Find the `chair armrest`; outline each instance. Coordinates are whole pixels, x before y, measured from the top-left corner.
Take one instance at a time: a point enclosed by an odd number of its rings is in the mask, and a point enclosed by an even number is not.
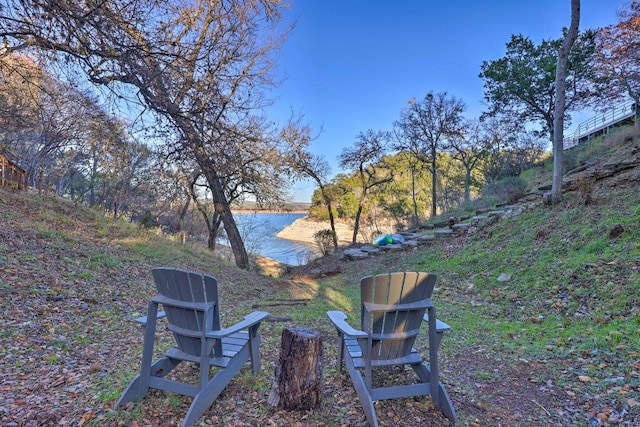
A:
[[[148,316],[143,316],[136,319],[135,318],[135,322],[143,326],[146,326],[148,320]],[[163,311],[161,311],[157,313],[156,319],[160,319],[166,317],[166,313]]]
[[[343,312],[339,311],[328,311],[327,314],[330,320],[339,331],[343,334],[351,337],[358,338],[363,338],[368,336],[366,332],[357,330],[352,327],[345,321],[347,317]]]
[[[250,314],[245,316],[243,320],[227,328],[224,328],[217,331],[212,331],[207,333],[206,336],[210,338],[217,338],[219,339],[250,328],[255,325],[260,323],[269,316],[269,313],[262,311],[255,311]]]
[[[440,333],[450,330],[451,328],[449,325],[442,321],[438,319],[436,319],[436,330],[439,334]],[[425,313],[423,320],[424,322],[429,323],[428,317],[428,313]]]

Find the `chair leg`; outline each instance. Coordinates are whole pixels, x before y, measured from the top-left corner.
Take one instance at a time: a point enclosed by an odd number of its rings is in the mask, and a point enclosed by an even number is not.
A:
[[[115,407],[117,409],[121,406],[129,402],[136,401],[140,399],[146,395],[148,391],[148,387],[144,392],[140,387],[141,383],[140,378],[140,374],[132,380],[116,402]]]
[[[412,365],[411,366],[423,383],[429,383],[431,395],[433,402],[440,411],[451,421],[455,424],[457,420],[454,407],[442,383],[437,380],[434,384],[432,381],[432,372],[426,363],[421,363]]]
[[[258,373],[260,369],[260,363],[259,346],[261,342],[261,338],[258,332],[258,328],[260,325],[258,324],[253,327],[249,328],[248,332],[249,336],[250,355],[252,370],[252,372],[254,375]]]
[[[346,350],[346,343],[343,335],[339,331],[338,333],[337,345],[338,351],[338,361],[337,359],[338,367],[338,371],[341,372],[342,370],[343,365],[344,361],[344,354]]]
[[[349,372],[351,379],[367,419],[371,427],[378,427],[378,424],[373,401],[370,391],[367,387],[364,378],[358,369],[356,369],[351,358],[348,354],[345,359],[345,363]]]
[[[453,404],[446,391],[442,383],[438,381],[437,391],[439,395],[439,403],[438,407],[449,420],[454,424],[457,422],[457,418]]]
[[[216,399],[240,370],[249,357],[247,344],[229,363],[225,368],[218,371],[209,381],[205,387],[201,389],[195,397],[182,423],[182,427],[188,427],[194,424],[209,408]]]
[[[146,396],[150,388],[148,379],[152,376],[159,377],[164,377],[176,367],[181,361],[179,360],[167,358],[162,358],[145,370],[145,377],[147,378],[146,385],[143,381],[143,375],[139,375],[134,378],[119,398],[115,406],[116,408],[129,402],[139,400]]]

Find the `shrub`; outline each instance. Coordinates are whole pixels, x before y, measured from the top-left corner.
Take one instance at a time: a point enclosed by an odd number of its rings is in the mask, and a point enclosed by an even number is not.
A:
[[[325,230],[320,230],[314,233],[313,238],[322,254],[325,256],[330,254],[334,245],[334,237],[335,233],[329,229],[323,229]]]
[[[317,221],[325,221],[329,220],[329,216],[327,208],[323,205],[314,205],[310,207],[309,212],[309,217],[314,220]]]
[[[581,166],[580,161],[578,154],[578,149],[571,149],[564,152],[563,157],[563,162],[564,172],[569,171]]]
[[[158,222],[156,217],[153,216],[151,212],[148,210],[144,212],[144,213],[139,219],[139,221],[140,225],[144,228],[152,228],[158,226]]]
[[[483,198],[494,200],[498,203],[512,203],[523,196],[527,185],[525,181],[519,177],[508,177],[501,180],[485,185],[482,190]]]
[[[593,192],[595,184],[595,179],[592,177],[582,177],[576,180],[576,187],[580,195],[580,200],[583,205],[587,205],[591,203],[593,199]]]

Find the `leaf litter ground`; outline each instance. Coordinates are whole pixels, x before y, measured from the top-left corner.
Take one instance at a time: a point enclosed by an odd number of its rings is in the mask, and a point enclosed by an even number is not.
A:
[[[47,197],[40,198],[0,189],[0,359],[0,419],[3,426],[178,426],[191,400],[154,390],[143,402],[113,412],[114,401],[137,371],[142,344],[141,330],[131,320],[146,311],[147,301],[154,294],[149,272],[155,265],[167,263],[167,259],[133,250],[127,240],[146,240],[149,247],[159,244],[153,236],[128,236],[108,221],[89,214],[70,203]],[[266,322],[262,328],[262,369],[258,376],[251,375],[248,368],[242,371],[200,420],[201,425],[253,426],[367,426],[348,374],[337,370],[334,332],[323,314],[295,316],[307,305],[270,304],[267,311],[280,322]],[[489,342],[482,346],[456,342],[453,334],[444,340],[441,355],[441,376],[464,426],[517,426],[606,425],[597,414],[618,415],[618,422],[609,425],[640,425],[639,406],[621,408],[614,397],[593,394],[585,384],[557,374],[577,361],[551,356],[530,361]],[[317,299],[316,271],[340,272],[335,283],[351,283],[372,271],[402,270],[415,254],[388,254],[381,258],[348,262],[327,258],[298,269],[282,279],[240,270],[210,258],[206,253],[194,250],[186,257],[175,260],[175,267],[211,272],[220,279],[224,321],[227,325],[267,301]],[[269,407],[267,399],[279,351],[281,328],[296,323],[288,318],[304,319],[304,326],[322,331],[324,342],[324,395],[321,407],[311,411],[286,411]],[[450,426],[449,422],[435,409],[427,397],[378,402],[375,409],[382,426]],[[454,297],[444,292],[437,297],[443,303],[475,305],[473,292],[466,301],[463,288]],[[627,402],[638,402],[638,382],[626,389]],[[441,250],[455,251],[465,240],[460,238]],[[177,374],[186,377],[196,372],[186,365]],[[167,333],[159,340],[165,348],[171,344]],[[425,341],[418,343],[420,351],[426,351]]]

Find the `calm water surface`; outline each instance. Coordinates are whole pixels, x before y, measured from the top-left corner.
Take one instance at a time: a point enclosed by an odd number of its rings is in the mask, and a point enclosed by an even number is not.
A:
[[[248,252],[271,258],[292,265],[304,264],[318,252],[315,245],[278,238],[276,234],[297,219],[304,217],[307,214],[291,213],[252,213],[250,214],[235,214],[234,216]]]

